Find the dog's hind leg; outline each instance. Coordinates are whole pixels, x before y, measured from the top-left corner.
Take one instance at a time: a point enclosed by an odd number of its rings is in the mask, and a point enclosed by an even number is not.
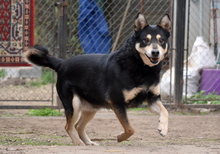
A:
[[[75,127],[75,125],[79,119],[79,116],[81,112],[81,102],[80,98],[76,95],[74,95],[72,103],[73,103],[74,112],[72,117],[69,123],[67,120],[67,123],[65,127],[65,128],[72,140],[75,145],[85,145],[79,137],[79,135]]]
[[[99,145],[96,143],[91,141],[85,131],[85,128],[87,124],[90,120],[92,120],[95,115],[97,111],[98,110],[90,110],[92,111],[85,110],[87,111],[83,110],[82,110],[80,119],[79,120],[75,126],[78,132],[79,136],[83,142],[87,145]]]
[[[79,137],[78,133],[75,128],[75,124],[77,121],[79,117],[80,111],[80,102],[81,104],[79,97],[76,95],[74,95],[74,98],[72,92],[66,89],[62,91],[62,90],[57,88],[58,93],[61,100],[65,109],[66,118],[67,122],[65,128],[70,137],[75,145],[85,145]]]
[[[120,142],[121,142],[127,139],[134,134],[135,131],[127,116],[126,108],[123,106],[112,106],[112,108],[114,111],[117,117],[121,124],[124,129],[124,132],[120,133],[117,137],[117,141]]]

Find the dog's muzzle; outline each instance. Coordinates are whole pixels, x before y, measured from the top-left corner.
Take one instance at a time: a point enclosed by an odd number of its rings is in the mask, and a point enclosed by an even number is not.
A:
[[[160,58],[160,54],[159,50],[152,50],[151,52],[151,56],[148,56],[146,53],[144,54],[148,57],[151,62],[151,63],[155,64],[158,63],[158,62]]]

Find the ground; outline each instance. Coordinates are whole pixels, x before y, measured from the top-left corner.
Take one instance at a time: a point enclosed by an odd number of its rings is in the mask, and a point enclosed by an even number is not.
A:
[[[73,153],[80,154],[131,154],[138,153],[136,154],[149,153],[156,154],[160,153],[177,154],[182,154],[189,153],[193,154],[197,153],[202,154],[220,154],[220,133],[219,129],[220,125],[220,112],[218,111],[209,113],[204,115],[192,114],[188,112],[184,114],[180,112],[170,111],[169,124],[169,131],[166,137],[160,136],[157,130],[158,116],[151,113],[147,110],[142,111],[134,110],[128,112],[129,117],[134,126],[136,131],[135,134],[126,141],[119,143],[116,142],[116,135],[121,132],[122,128],[113,112],[108,110],[101,110],[88,125],[87,130],[88,134],[92,140],[100,144],[100,146],[74,146],[64,129],[65,119],[63,116],[57,117],[31,117],[26,115],[27,110],[0,110],[0,154],[53,154],[60,154],[58,153],[67,154]]]

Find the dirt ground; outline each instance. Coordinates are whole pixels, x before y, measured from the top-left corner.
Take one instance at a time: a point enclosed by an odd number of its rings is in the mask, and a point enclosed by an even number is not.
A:
[[[218,111],[203,115],[188,114],[184,114],[180,112],[170,111],[169,124],[169,131],[167,136],[165,137],[160,136],[157,129],[158,116],[151,113],[147,110],[141,111],[129,111],[128,114],[136,130],[135,134],[126,141],[119,143],[116,142],[116,135],[121,132],[122,128],[112,111],[104,110],[99,111],[93,120],[88,124],[87,131],[88,134],[92,140],[100,144],[100,146],[74,146],[64,129],[65,119],[63,116],[57,117],[31,117],[26,115],[27,110],[0,110],[0,154],[71,154],[136,154],[145,154],[149,153],[156,154],[198,154],[220,154],[220,112]]]

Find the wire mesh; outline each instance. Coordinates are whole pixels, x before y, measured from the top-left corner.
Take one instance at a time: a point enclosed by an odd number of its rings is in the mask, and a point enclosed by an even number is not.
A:
[[[32,67],[0,67],[0,97],[1,105],[10,105],[14,106],[19,105],[52,105],[54,98],[53,92],[54,84],[53,79],[54,81],[54,76],[52,71],[48,69],[34,66]],[[35,40],[36,44],[41,44],[47,46],[50,50],[53,49],[56,44],[55,36],[56,36],[55,24],[56,20],[54,5],[54,1],[35,0]],[[20,11],[24,11],[22,5]],[[25,4],[21,2],[18,3],[25,5]]]
[[[112,51],[113,44],[115,43],[118,33],[120,33],[118,42],[116,42],[116,46],[115,50],[123,46],[126,40],[131,34],[133,31],[134,25],[134,21],[139,11],[140,12],[144,13],[149,24],[157,24],[162,16],[167,13],[170,14],[171,9],[170,4],[170,0],[161,1],[147,0],[137,1],[137,0],[129,2],[129,0],[121,0],[117,1],[113,0],[105,0],[107,1],[100,0],[96,1],[102,12],[108,24],[108,28],[112,39],[111,46],[112,44],[110,51]],[[78,33],[79,29],[78,24],[79,8],[79,1],[68,1],[69,4],[68,9],[68,32],[69,36],[67,44],[69,56],[72,56],[84,53],[85,52],[82,48],[80,44]],[[122,22],[123,18],[126,13],[124,24]],[[119,31],[121,25],[123,25],[123,30]],[[95,2],[91,0],[90,3]],[[101,53],[106,51],[100,51]],[[128,7],[128,10],[125,8]]]
[[[129,36],[133,33],[134,25],[134,21],[138,13],[141,12],[145,15],[149,24],[157,24],[164,14],[168,14],[172,15],[172,0],[118,0],[90,0],[89,3],[96,3],[98,6],[107,24],[109,34],[111,38],[110,47],[108,52],[114,51],[123,46]],[[50,101],[54,99],[53,91],[53,77],[50,78],[51,81],[45,85],[41,84],[43,76],[51,75],[51,71],[47,69],[37,67],[26,72],[26,75],[20,75],[28,69],[19,67],[14,70],[10,68],[0,68],[0,101],[19,101],[23,103],[23,101]],[[39,44],[47,47],[52,55],[58,56],[58,23],[59,9],[61,9],[53,4],[58,1],[52,0],[35,0],[35,44]],[[79,38],[79,28],[80,1],[65,0],[68,2],[67,12],[67,32],[68,36],[66,44],[67,46],[67,58],[85,53]],[[169,66],[169,59],[166,59],[166,63],[165,66]],[[96,42],[95,45],[104,44],[101,42]],[[100,49],[100,52],[107,52]],[[38,75],[33,76],[34,74]]]
[[[220,104],[219,98],[220,92],[220,78],[219,74],[220,70],[217,66],[219,47],[219,37],[220,29],[218,25],[220,21],[220,0],[207,0],[209,1],[202,0],[189,0],[188,17],[189,22],[188,25],[188,41],[186,44],[187,51],[185,55],[186,59],[184,67],[184,91],[183,95],[186,100],[185,103],[202,104]]]

